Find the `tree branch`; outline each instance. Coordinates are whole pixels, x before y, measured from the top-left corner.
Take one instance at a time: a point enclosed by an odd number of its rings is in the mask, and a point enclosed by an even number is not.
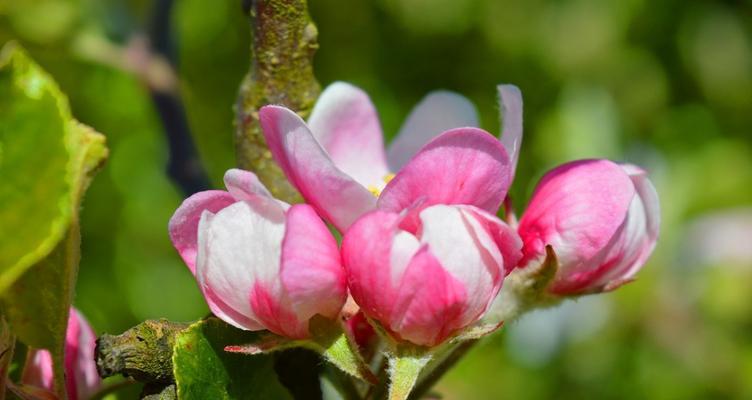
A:
[[[304,117],[309,114],[320,92],[320,87],[313,74],[312,60],[317,47],[317,30],[308,13],[306,0],[251,0],[244,2],[244,7],[250,16],[253,39],[251,49],[252,57],[250,70],[242,82],[236,106],[236,129],[235,138],[237,165],[241,168],[253,171],[277,198],[290,202],[299,199],[299,195],[286,180],[280,169],[273,161],[263,136],[258,120],[258,110],[266,104],[281,104],[296,111]]]
[[[163,320],[148,320],[132,328],[120,335],[112,335],[104,334],[97,339],[95,353],[98,373],[103,378],[120,374],[127,377],[131,377],[140,382],[169,384],[173,382],[172,361],[173,349],[176,335],[189,325],[175,322]]]

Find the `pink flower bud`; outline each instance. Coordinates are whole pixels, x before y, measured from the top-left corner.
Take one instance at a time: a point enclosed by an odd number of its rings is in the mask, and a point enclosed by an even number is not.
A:
[[[224,177],[228,192],[212,191],[198,193],[185,200],[170,221],[170,233],[173,243],[195,275],[209,307],[216,316],[241,329],[252,330],[266,330],[295,339],[309,337],[308,320],[317,314],[332,318],[338,315],[346,299],[347,292],[345,275],[336,241],[324,223],[310,206],[301,204],[291,206],[272,197],[253,173],[240,170],[229,170]]]
[[[71,307],[66,333],[64,364],[66,389],[69,400],[83,400],[87,399],[98,390],[101,384],[101,380],[97,372],[94,354],[96,343],[96,335],[82,314]],[[32,351],[29,355],[29,360],[21,381],[25,384],[53,391],[54,387],[53,361],[49,350],[38,349]]]
[[[541,261],[545,253],[545,245],[551,245],[559,260],[559,270],[549,289],[553,294],[572,295],[611,290],[631,280],[653,251],[658,236],[660,219],[657,193],[643,170],[633,165],[621,165],[605,160],[583,160],[565,164],[554,169],[546,174],[538,185],[527,209],[521,219],[518,231],[524,242],[522,266]]]
[[[392,337],[425,346],[435,346],[476,321],[482,316],[500,289],[504,276],[519,260],[522,243],[514,231],[494,216],[474,206],[433,205],[419,211],[413,210],[400,213],[379,210],[368,213],[354,223],[344,236],[342,254],[352,296],[367,316],[379,322]]]

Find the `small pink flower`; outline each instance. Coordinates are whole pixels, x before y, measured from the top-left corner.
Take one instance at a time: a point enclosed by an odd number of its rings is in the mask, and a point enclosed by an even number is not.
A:
[[[96,343],[96,335],[82,314],[75,309],[71,308],[66,333],[64,363],[66,391],[69,400],[86,400],[100,388],[101,380],[97,372],[94,354]],[[54,377],[52,356],[48,350],[38,349],[32,351],[29,355],[29,360],[21,381],[25,384],[41,388],[54,392]]]
[[[494,216],[477,207],[466,205],[434,205],[418,210],[414,209],[399,213],[382,210],[372,211],[356,221],[344,236],[342,248],[343,259],[352,296],[369,318],[376,320],[397,340],[405,340],[422,346],[436,346],[459,331],[480,319],[500,289],[504,276],[518,263],[522,242],[512,229]]]
[[[497,211],[506,194],[513,177],[522,131],[522,108],[520,92],[516,87],[505,85],[499,87],[502,103],[502,112],[506,112],[504,123],[504,136],[501,142],[477,127],[477,116],[473,105],[461,95],[443,91],[430,93],[413,111],[387,151],[383,147],[382,132],[374,106],[364,92],[349,84],[339,82],[331,85],[322,93],[307,124],[291,110],[278,106],[265,106],[260,111],[260,122],[272,154],[290,181],[319,213],[343,232],[361,215],[376,208],[397,212],[420,200],[424,205],[439,204],[464,204],[473,205],[492,213]]]
[[[565,164],[554,169],[546,174],[538,185],[528,207],[520,221],[518,231],[524,242],[522,267],[531,262],[539,262],[545,253],[545,245],[551,245],[559,261],[559,270],[549,290],[554,293],[564,295],[579,294],[613,289],[631,280],[653,251],[658,236],[660,219],[657,193],[643,170],[633,165],[621,165],[605,160],[583,160]]]
[[[239,328],[249,330],[267,330],[291,338],[304,338],[308,336],[308,320],[317,314],[332,318],[337,316],[345,301],[347,293],[345,273],[342,267],[336,241],[312,207],[302,204],[291,206],[272,197],[253,173],[232,168],[225,175],[225,185],[229,191],[209,191],[198,193],[185,200],[172,217],[169,226],[170,235],[173,243],[195,276],[212,312],[221,319]]]

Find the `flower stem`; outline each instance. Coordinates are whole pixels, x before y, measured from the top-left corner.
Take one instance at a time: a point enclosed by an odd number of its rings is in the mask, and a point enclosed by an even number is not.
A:
[[[407,400],[418,379],[422,370],[431,359],[430,355],[395,355],[389,357],[389,373],[390,379],[388,400]]]

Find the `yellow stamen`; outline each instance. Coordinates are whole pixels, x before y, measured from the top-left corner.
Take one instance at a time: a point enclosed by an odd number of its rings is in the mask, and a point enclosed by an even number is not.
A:
[[[379,197],[383,188],[379,188],[373,185],[369,185],[368,187],[367,185],[367,190],[371,192],[375,197]],[[395,177],[395,174],[391,173],[389,173],[382,178],[382,179],[386,185],[387,184]]]
[[[369,185],[368,187],[367,185],[367,190],[368,190],[376,197],[378,197],[380,194],[381,190],[375,186],[373,185]]]

